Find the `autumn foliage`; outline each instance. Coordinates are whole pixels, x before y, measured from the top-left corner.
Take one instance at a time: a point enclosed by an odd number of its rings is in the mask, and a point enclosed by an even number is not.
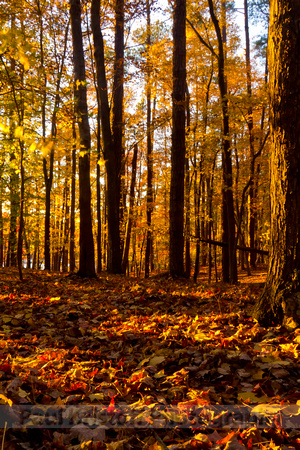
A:
[[[6,270],[1,272],[1,323],[0,360],[1,392],[1,415],[0,420],[7,423],[3,436],[6,449],[22,448],[21,443],[32,449],[83,449],[106,448],[111,449],[134,448],[149,449],[236,448],[240,449],[299,448],[300,437],[299,428],[300,399],[299,384],[299,330],[291,331],[283,327],[262,328],[247,314],[261,289],[261,274],[250,285],[247,278],[239,286],[231,287],[219,284],[212,287],[204,282],[196,284],[160,277],[143,280],[118,276],[102,276],[96,280],[82,282],[73,277],[38,272],[26,273],[26,282],[20,283],[16,272]]]

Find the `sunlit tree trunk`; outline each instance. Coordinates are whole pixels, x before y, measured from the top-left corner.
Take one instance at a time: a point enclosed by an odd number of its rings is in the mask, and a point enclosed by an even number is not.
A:
[[[295,327],[300,325],[300,151],[300,26],[300,9],[298,0],[271,0],[268,56],[269,68],[271,151],[270,167],[271,179],[271,244],[268,273],[266,282],[263,292],[254,309],[254,317],[261,323],[267,326],[283,322]]]
[[[88,118],[85,66],[81,24],[81,7],[80,0],[70,0],[70,9],[72,29],[73,45],[73,56],[75,83],[75,98],[80,140],[79,173],[79,197],[80,219],[80,258],[78,275],[84,277],[95,277],[94,248],[92,226],[91,201],[90,174],[90,149],[91,145],[90,130]]]
[[[186,0],[176,0],[174,4],[173,35],[173,94],[172,117],[172,138],[171,161],[170,213],[170,235],[169,258],[169,270],[172,277],[184,276],[184,178],[185,156],[186,151],[185,142],[185,110],[186,74],[186,31],[185,27],[186,17]]]
[[[122,261],[122,272],[125,273],[128,265],[128,258],[130,246],[131,231],[133,222],[133,214],[135,195],[136,172],[137,162],[138,146],[139,145],[135,144],[132,162],[132,172],[130,190],[129,205],[128,218],[125,235],[123,254]]]

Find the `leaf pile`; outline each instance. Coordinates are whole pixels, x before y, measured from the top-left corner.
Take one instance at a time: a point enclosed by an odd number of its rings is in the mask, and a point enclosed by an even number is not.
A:
[[[152,278],[146,280],[106,275],[91,281],[38,272],[27,272],[24,283],[19,282],[15,272],[2,269],[0,277],[0,422],[8,428],[2,432],[4,448],[45,449],[195,449],[300,448],[300,368],[299,363],[300,329],[292,331],[282,327],[264,329],[251,319],[249,312],[259,292],[260,286],[245,284],[233,287],[218,285],[195,284],[163,278]]]

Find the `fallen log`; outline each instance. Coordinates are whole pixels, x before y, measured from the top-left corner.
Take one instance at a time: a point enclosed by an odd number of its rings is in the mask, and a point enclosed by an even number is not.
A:
[[[237,249],[242,251],[253,252],[258,254],[267,255],[269,254],[269,252],[265,250],[257,249],[249,247],[244,247],[237,245]],[[199,238],[194,237],[195,239],[199,239],[199,241],[207,243],[213,245],[223,247],[227,246],[228,244],[223,242],[209,239]]]

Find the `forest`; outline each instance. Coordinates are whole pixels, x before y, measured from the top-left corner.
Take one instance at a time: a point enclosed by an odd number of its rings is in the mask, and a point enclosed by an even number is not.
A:
[[[219,274],[216,270],[228,256],[221,245],[227,242],[229,231],[232,246],[237,248],[251,247],[252,252],[239,251],[238,264],[248,272],[259,263],[266,263],[270,240],[268,109],[267,93],[266,38],[268,22],[268,5],[262,1],[238,11],[232,2],[191,2],[187,5],[185,34],[187,43],[180,51],[186,54],[185,78],[181,100],[184,104],[184,154],[177,166],[171,164],[171,149],[179,140],[180,131],[172,129],[172,78],[179,79],[172,69],[172,53],[176,42],[184,42],[182,37],[172,35],[172,4],[120,1],[115,4],[94,2],[72,2],[70,9],[65,1],[35,1],[29,2],[1,2],[1,155],[0,266],[13,267],[19,265],[28,268],[68,272],[80,271],[85,276],[105,269],[110,273],[123,273],[147,277],[153,272],[169,270],[169,258],[180,259],[177,254],[169,257],[173,224],[175,237],[179,235],[184,259],[179,275],[197,278],[200,266],[207,267],[209,278],[236,281],[236,272],[228,273],[228,260]],[[261,25],[261,36],[250,36],[251,26],[248,10]],[[230,230],[224,226],[224,202],[230,204]],[[181,194],[175,193],[175,207],[170,207],[171,193],[180,181]],[[238,16],[245,16],[242,28],[237,25]],[[182,215],[181,232],[177,230],[176,223]],[[221,87],[218,73],[224,73]],[[81,258],[90,260],[88,268]],[[225,160],[223,147],[228,144]]]
[[[200,449],[233,450],[300,449],[300,373],[299,362],[300,338],[300,17],[299,0],[141,0],[14,0],[0,0],[0,421],[1,450],[127,449],[164,450]]]

